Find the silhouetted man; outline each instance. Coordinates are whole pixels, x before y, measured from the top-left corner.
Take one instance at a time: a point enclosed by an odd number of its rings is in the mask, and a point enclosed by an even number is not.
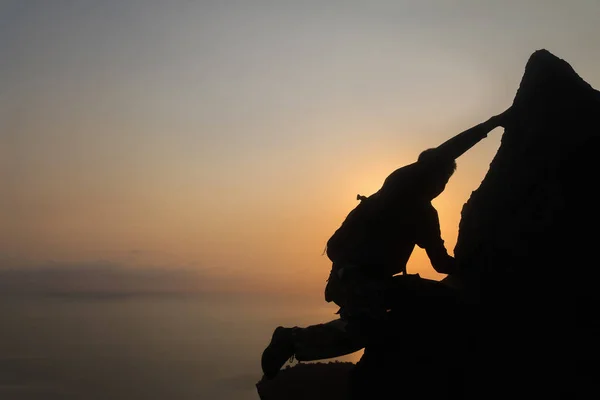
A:
[[[414,300],[420,296],[447,296],[450,289],[440,282],[406,274],[406,266],[415,245],[425,249],[433,267],[438,273],[451,274],[456,270],[455,259],[448,254],[441,236],[438,213],[430,202],[441,194],[456,168],[456,159],[481,140],[496,127],[505,126],[510,109],[470,129],[459,134],[436,148],[423,151],[416,162],[396,170],[387,177],[379,191],[369,197],[357,196],[361,203],[349,213],[344,222],[327,243],[327,254],[333,263],[325,292],[325,299],[338,305],[341,318],[327,323],[301,328],[297,327],[289,328],[279,327],[274,331],[271,342],[263,353],[261,363],[266,378],[273,378],[288,359],[294,356],[301,361],[311,361],[342,356],[359,350],[365,346],[364,327],[375,321],[385,318],[388,310]]]

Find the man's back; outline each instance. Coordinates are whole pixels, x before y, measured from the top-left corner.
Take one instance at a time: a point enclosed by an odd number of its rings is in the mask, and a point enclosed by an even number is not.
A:
[[[342,225],[329,240],[327,254],[334,263],[355,265],[364,268],[364,272],[376,276],[390,276],[403,271],[416,243],[421,247],[439,238],[439,224],[436,210],[422,194],[422,170],[420,165],[414,163],[396,170],[388,176],[380,190],[360,203],[348,216]]]

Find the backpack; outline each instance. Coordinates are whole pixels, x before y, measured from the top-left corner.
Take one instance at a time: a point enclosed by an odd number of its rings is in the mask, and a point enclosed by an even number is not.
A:
[[[379,196],[373,195],[368,197],[357,195],[357,200],[361,201],[355,208],[351,210],[344,220],[341,225],[328,240],[325,251],[329,259],[334,263],[343,263],[349,259],[351,250],[355,249],[363,243],[368,233],[371,222],[375,212],[378,207],[377,200]]]

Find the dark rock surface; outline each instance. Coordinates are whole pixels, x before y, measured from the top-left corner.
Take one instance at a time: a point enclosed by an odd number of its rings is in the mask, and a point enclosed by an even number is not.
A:
[[[354,363],[344,362],[331,362],[327,363],[314,363],[298,364],[293,367],[283,368],[274,380],[266,380],[264,377],[256,386],[261,400],[301,400],[305,399],[318,400],[345,399],[349,396],[348,391],[349,387],[348,382],[350,372],[354,367]]]
[[[455,255],[463,268],[459,276],[478,306],[477,358],[467,380],[481,389],[496,387],[505,394],[528,393],[537,397],[573,397],[576,390],[598,391],[585,383],[597,375],[598,351],[598,288],[599,263],[596,257],[600,212],[594,196],[600,170],[599,157],[600,153],[600,94],[582,79],[567,62],[541,49],[530,57],[513,105],[515,118],[503,135],[501,145],[482,184],[471,196],[463,209]]]

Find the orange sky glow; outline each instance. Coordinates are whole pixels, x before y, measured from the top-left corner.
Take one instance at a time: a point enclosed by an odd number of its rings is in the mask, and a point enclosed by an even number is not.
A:
[[[196,281],[170,285],[168,290],[192,290],[321,293],[331,263],[322,254],[326,241],[356,203],[356,194],[373,194],[392,170],[415,161],[419,153],[506,109],[511,104],[530,53],[542,47],[567,60],[593,86],[600,87],[600,50],[598,46],[600,3],[544,1],[466,2],[464,8],[449,7],[446,2],[375,2],[332,7],[313,2],[245,5],[241,3],[147,2],[133,0],[92,5],[47,2],[32,8],[16,2],[2,12],[0,47],[4,60],[0,64],[0,174],[3,194],[0,206],[0,269],[47,268],[105,262],[123,268],[197,271]],[[446,191],[435,201],[448,251],[453,254],[462,206],[480,183],[501,141],[500,128],[462,157]],[[408,272],[435,279],[442,278],[431,267],[424,252],[416,248]],[[555,29],[558,20],[566,29]]]

